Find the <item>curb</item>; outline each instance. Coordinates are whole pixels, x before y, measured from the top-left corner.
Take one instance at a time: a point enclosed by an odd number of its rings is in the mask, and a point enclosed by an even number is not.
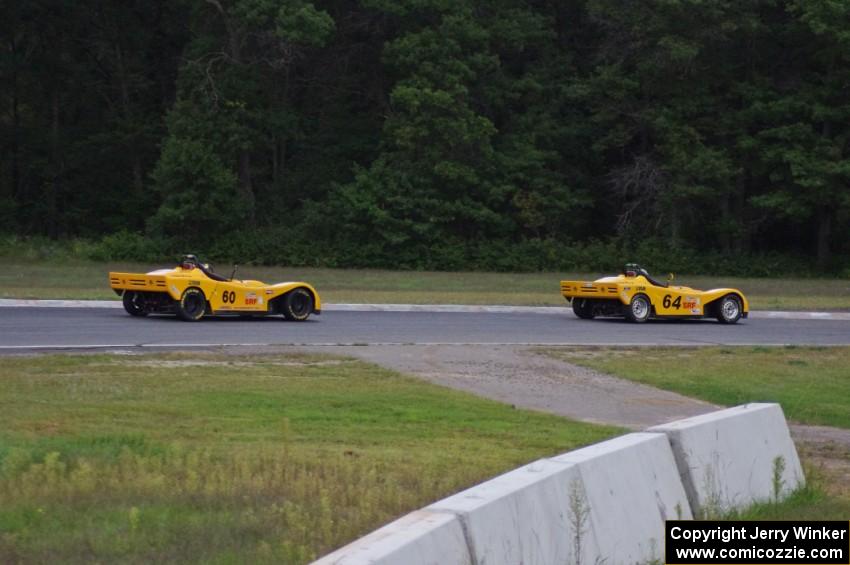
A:
[[[562,315],[569,310],[564,307],[554,306],[516,306],[482,305],[372,304],[324,304],[322,310],[336,312],[412,312],[435,313],[486,313]],[[122,308],[121,302],[116,300],[46,300],[24,299],[0,299],[0,307],[76,308]],[[776,311],[750,311],[750,318],[761,319],[786,319],[807,320],[850,321],[850,312]]]

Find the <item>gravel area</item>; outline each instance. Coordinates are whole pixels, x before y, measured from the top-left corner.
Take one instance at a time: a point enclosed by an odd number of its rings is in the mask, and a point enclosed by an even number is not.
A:
[[[523,408],[548,412],[582,421],[620,426],[635,430],[715,410],[717,406],[669,392],[624,380],[539,354],[531,348],[518,346],[460,345],[407,345],[401,346],[323,347],[320,351],[349,355],[405,373],[415,375],[430,382],[462,390]]]

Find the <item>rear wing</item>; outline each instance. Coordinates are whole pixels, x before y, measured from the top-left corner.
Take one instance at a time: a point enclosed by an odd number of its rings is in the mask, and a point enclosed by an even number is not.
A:
[[[165,276],[159,275],[152,275],[136,273],[110,272],[109,277],[111,288],[116,291],[125,290],[151,291],[158,292],[167,292],[167,285]]]
[[[604,298],[619,299],[619,289],[617,283],[604,283],[584,281],[560,281],[561,293],[565,298],[570,300],[574,298]]]

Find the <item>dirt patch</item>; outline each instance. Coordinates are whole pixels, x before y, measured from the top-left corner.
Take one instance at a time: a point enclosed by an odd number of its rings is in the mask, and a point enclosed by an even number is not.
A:
[[[850,430],[819,426],[812,426],[796,424],[791,424],[791,433],[801,457],[811,468],[806,471],[813,471],[825,478],[823,482],[828,493],[837,496],[850,496]]]

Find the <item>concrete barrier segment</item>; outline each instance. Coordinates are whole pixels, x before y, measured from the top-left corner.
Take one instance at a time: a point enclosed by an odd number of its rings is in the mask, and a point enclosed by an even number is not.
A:
[[[416,510],[337,550],[314,562],[315,565],[473,565],[463,528],[458,518],[454,514]]]
[[[679,470],[695,515],[702,517],[711,517],[732,509],[744,508],[754,502],[782,498],[805,482],[805,477],[782,410],[778,404],[758,403],[744,405],[652,427],[646,431],[668,434]]]
[[[565,563],[576,563],[573,530],[571,526],[570,503],[571,488],[576,489],[579,482],[577,471],[574,466],[543,459],[526,465],[430,505],[426,510],[452,513],[458,516],[468,532],[474,563],[492,565]]]
[[[572,531],[572,536],[583,535],[587,538],[582,545],[581,563],[631,564],[663,560],[664,522],[668,519],[692,519],[692,514],[684,487],[681,482],[670,443],[665,435],[657,433],[632,433],[555,457],[551,461],[573,465],[577,471],[584,498],[584,521],[580,532]],[[574,494],[570,509],[574,523],[577,513]]]

